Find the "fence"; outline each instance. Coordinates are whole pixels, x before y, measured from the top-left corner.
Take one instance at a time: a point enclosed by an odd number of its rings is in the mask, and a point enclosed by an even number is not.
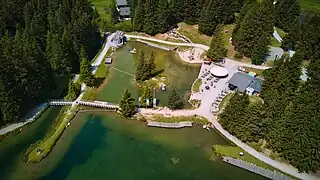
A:
[[[273,171],[259,167],[254,164],[250,163],[237,159],[235,159],[231,157],[223,157],[223,161],[236,166],[242,168],[260,175],[266,177],[270,179],[277,180],[290,180],[291,178],[276,171]]]

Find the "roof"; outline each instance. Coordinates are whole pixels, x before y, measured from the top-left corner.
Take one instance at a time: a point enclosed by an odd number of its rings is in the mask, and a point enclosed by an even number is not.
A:
[[[224,77],[228,75],[228,70],[226,68],[218,66],[216,66],[210,69],[210,73],[214,75],[215,76],[220,77]]]
[[[230,84],[237,87],[240,92],[244,92],[248,86],[249,86],[252,81],[253,81],[254,77],[253,77],[241,72],[238,72],[236,73],[232,76],[228,82]]]
[[[130,16],[130,12],[131,14],[130,9],[129,7],[121,7],[120,6],[119,11],[120,16]]]
[[[265,53],[264,60],[275,60],[276,56],[278,58],[281,58],[283,56],[284,52],[282,48],[277,47],[269,46],[268,52],[266,54]]]
[[[116,0],[116,5],[119,6],[127,6],[128,4],[126,0]]]
[[[249,88],[251,88],[258,92],[262,91],[261,90],[262,80],[258,78],[254,78],[251,83],[250,82]]]

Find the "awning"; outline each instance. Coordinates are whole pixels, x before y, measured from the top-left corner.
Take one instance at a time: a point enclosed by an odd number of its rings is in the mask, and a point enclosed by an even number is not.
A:
[[[217,77],[224,77],[228,75],[228,70],[225,68],[218,66],[214,66],[216,67],[213,67],[210,71],[211,74]]]

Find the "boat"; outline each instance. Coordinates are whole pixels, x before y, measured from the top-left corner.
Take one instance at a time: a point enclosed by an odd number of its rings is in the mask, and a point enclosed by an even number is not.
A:
[[[134,47],[131,51],[130,49],[130,53],[135,54],[136,53],[136,49]]]

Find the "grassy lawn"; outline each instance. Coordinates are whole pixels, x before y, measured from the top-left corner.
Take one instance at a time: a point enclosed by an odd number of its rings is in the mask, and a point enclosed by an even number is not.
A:
[[[320,1],[318,0],[300,0],[300,5],[303,10],[318,11],[319,13],[320,9]]]
[[[189,25],[185,23],[179,23],[178,25],[179,27],[178,32],[187,37],[194,43],[197,43],[206,45],[210,46],[211,41],[212,37],[208,36],[203,34],[198,31],[198,26],[196,25]]]
[[[62,108],[61,113],[58,118],[59,119],[58,122],[59,122],[53,130],[53,133],[49,136],[43,141],[38,142],[28,156],[27,161],[27,162],[36,163],[40,162],[40,161],[48,155],[63,132],[65,129],[68,122],[74,117],[73,112],[72,113],[68,113],[68,106],[64,106],[66,107]],[[42,151],[39,155],[37,151],[40,149]]]
[[[271,35],[270,41],[271,39],[270,43],[271,41],[271,46],[277,47],[281,47],[281,43],[278,41],[272,36]]]
[[[227,105],[230,101],[230,100],[233,96],[235,94],[231,93],[229,94],[223,98],[220,104],[219,105],[219,109],[220,113],[222,109],[223,110]]]
[[[281,38],[284,38],[286,34],[282,29],[275,27],[277,28],[275,28],[277,32]]]
[[[262,99],[260,97],[256,96],[249,96],[250,105],[251,104],[255,104],[262,101]]]
[[[275,170],[279,171],[279,170],[263,162],[258,159],[247,153],[241,148],[237,146],[229,146],[217,145],[213,145],[213,148],[214,152],[221,156],[228,156],[233,158],[240,159],[247,162],[252,163],[260,167],[262,167],[266,169],[273,170],[271,171]],[[239,153],[242,152],[244,153],[244,156],[240,156]]]
[[[190,92],[193,81],[197,78],[200,67],[199,65],[191,65],[183,62],[176,53],[153,48],[141,43],[135,42],[129,42],[124,46],[117,50],[113,57],[113,62],[112,66],[120,70],[134,75],[136,70],[135,63],[140,56],[141,49],[143,51],[146,58],[150,57],[151,52],[155,52],[156,75],[154,79],[147,81],[153,86],[160,78],[165,77],[164,81],[167,86],[167,91],[156,90],[156,97],[160,106],[164,106],[167,105],[168,97],[171,93],[171,89],[175,88],[180,96],[184,99],[185,104],[185,108],[190,108],[191,106],[187,101],[189,100]],[[119,103],[125,89],[128,89],[132,93],[133,97],[137,100],[139,96],[139,89],[134,80],[133,76],[118,71],[112,68],[109,69],[108,79],[105,84],[97,94],[97,100],[105,101],[115,103]],[[132,48],[137,48],[137,54],[132,54],[129,52]]]
[[[195,82],[192,87],[192,91],[195,92],[200,92],[200,87],[202,83],[202,79],[198,78]]]
[[[192,116],[187,117],[185,116],[169,117],[165,117],[160,115],[157,115],[153,117],[153,121],[164,122],[168,123],[172,123],[186,121],[190,121],[197,124],[208,124],[209,122],[208,120],[202,117],[198,116],[194,117],[195,116],[190,117]]]
[[[228,49],[227,56],[228,58],[236,60],[242,62],[250,63],[251,62],[250,58],[245,57],[239,58],[235,57],[235,56],[237,52],[236,52],[232,43],[229,43],[230,39],[232,35],[232,33],[235,27],[235,24],[230,24],[228,25],[224,25],[222,34],[224,42]]]
[[[265,70],[258,69],[247,67],[245,67],[246,71],[250,71],[256,73],[257,76],[261,76],[263,71]]]
[[[99,65],[95,74],[95,77],[98,78],[105,78],[107,75],[109,71],[109,67],[103,63]]]
[[[110,20],[111,16],[110,6],[112,5],[112,1],[114,0],[91,0],[91,2],[95,7],[97,11],[100,16],[100,17],[105,19]]]

